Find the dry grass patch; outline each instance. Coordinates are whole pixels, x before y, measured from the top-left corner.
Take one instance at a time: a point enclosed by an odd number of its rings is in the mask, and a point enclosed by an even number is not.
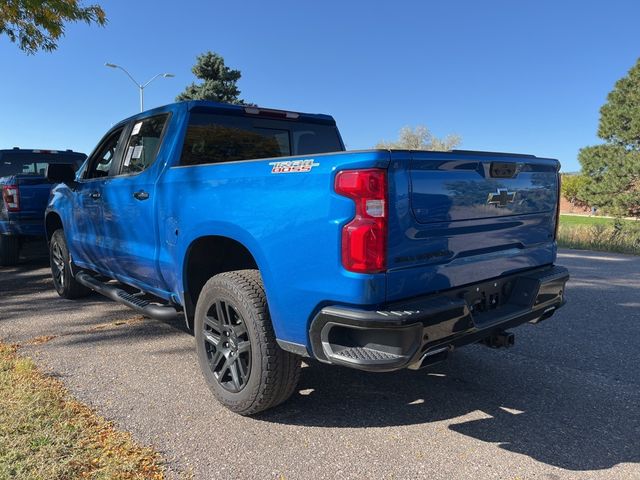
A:
[[[0,478],[33,479],[65,479],[80,478],[103,479],[163,479],[163,471],[159,454],[151,449],[137,445],[129,434],[116,430],[113,425],[87,407],[72,398],[61,382],[39,372],[31,359],[19,356],[15,345],[0,344]]]
[[[56,335],[43,335],[31,339],[26,342],[27,345],[41,345],[48,342],[53,339],[56,338]]]
[[[87,333],[95,331],[111,329],[115,327],[126,325],[132,325],[136,324],[141,323],[145,320],[145,317],[141,315],[138,315],[130,318],[114,320],[110,322],[96,325],[89,328],[85,331]]]
[[[561,247],[601,251],[633,254],[640,255],[640,222],[630,221],[611,221],[607,224],[598,224],[584,225],[565,223],[561,220],[558,233],[558,245]]]

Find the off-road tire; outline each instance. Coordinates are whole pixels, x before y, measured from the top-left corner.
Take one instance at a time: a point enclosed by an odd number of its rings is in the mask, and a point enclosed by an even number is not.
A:
[[[218,401],[232,411],[242,415],[251,415],[273,407],[287,400],[295,390],[299,377],[301,365],[301,357],[281,349],[277,344],[269,313],[266,297],[259,270],[240,270],[218,274],[209,279],[200,293],[196,308],[194,325],[197,355],[201,370],[209,387]],[[224,335],[229,334],[236,339],[231,346],[246,344],[247,337],[250,344],[250,352],[246,357],[251,360],[248,372],[245,364],[244,372],[247,376],[244,385],[237,391],[230,391],[223,383],[225,371],[214,373],[215,367],[224,368],[229,356],[224,356],[215,364],[215,360],[219,348],[222,356],[222,343],[215,344],[212,340],[216,335],[211,326],[212,320],[217,321],[216,305],[229,306],[237,329],[242,332],[240,336],[236,337],[234,331],[219,332],[218,343],[230,337]],[[236,350],[236,361],[240,362],[239,354]],[[226,377],[230,376],[230,370],[227,366]],[[227,384],[235,383],[229,380]]]
[[[20,242],[20,237],[13,235],[0,235],[0,266],[12,266],[17,264],[19,260]]]
[[[70,263],[70,258],[65,235],[63,229],[58,229],[53,234],[49,243],[49,255],[53,281],[55,289],[60,296],[67,299],[73,299],[87,296],[92,290],[77,282],[73,276]]]

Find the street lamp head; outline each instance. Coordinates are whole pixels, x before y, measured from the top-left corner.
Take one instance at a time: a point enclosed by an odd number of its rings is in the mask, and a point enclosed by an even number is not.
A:
[[[152,82],[159,77],[168,78],[176,76],[171,73],[159,73],[143,84],[140,83],[136,80],[133,77],[125,68],[119,65],[108,62],[104,64],[106,67],[115,68],[122,70],[139,89],[140,97],[140,111],[142,112],[144,109],[144,89]]]

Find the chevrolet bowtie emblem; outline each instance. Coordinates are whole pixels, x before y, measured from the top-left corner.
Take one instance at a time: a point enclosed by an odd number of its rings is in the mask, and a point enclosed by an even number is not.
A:
[[[509,203],[513,203],[515,199],[516,192],[510,192],[506,189],[498,189],[496,193],[489,193],[487,201],[487,204],[491,205],[495,205],[497,207],[505,207]]]

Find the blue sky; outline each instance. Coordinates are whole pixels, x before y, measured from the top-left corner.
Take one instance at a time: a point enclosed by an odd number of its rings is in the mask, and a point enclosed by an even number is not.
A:
[[[56,52],[26,56],[4,37],[0,37],[0,148],[70,148],[89,153],[106,130],[115,122],[138,111],[138,90],[122,72],[104,67],[105,61],[121,64],[142,82],[164,70],[175,74],[176,78],[156,80],[145,92],[146,108],[168,103],[193,79],[190,69],[197,54],[210,49],[223,55],[229,66],[242,70],[240,85],[244,99],[269,107],[333,114],[349,149],[369,148],[381,139],[393,139],[403,125],[426,124],[437,136],[453,132],[463,136],[462,148],[529,153],[561,159],[565,171],[578,170],[577,153],[580,147],[598,142],[596,135],[598,111],[616,80],[625,74],[640,55],[638,28],[640,1],[401,1],[229,1],[133,2],[96,0],[104,7],[110,23],[104,28],[82,24],[70,25]]]

